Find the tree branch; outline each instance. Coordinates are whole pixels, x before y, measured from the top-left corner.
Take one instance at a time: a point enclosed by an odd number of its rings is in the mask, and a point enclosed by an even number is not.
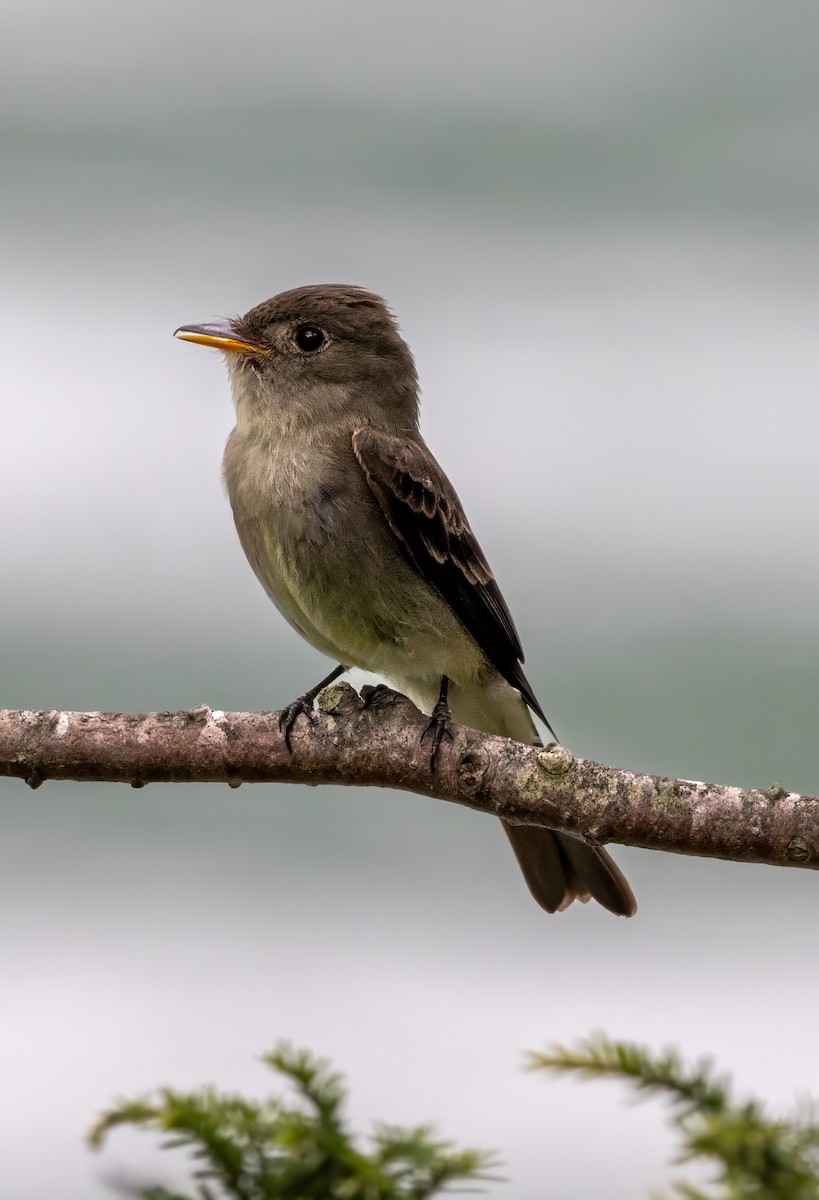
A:
[[[517,824],[546,826],[632,846],[741,861],[819,868],[819,799],[787,793],[777,785],[763,792],[640,774],[576,758],[562,745],[540,749],[453,725],[453,741],[443,743],[435,775],[429,771],[429,747],[419,741],[427,720],[406,698],[380,688],[366,705],[348,684],[329,687],[319,697],[313,727],[302,717],[292,732],[293,754],[287,752],[276,713],[226,713],[203,706],[188,712],[143,714],[0,711],[0,775],[19,777],[35,788],[45,780],[126,782],[137,788],[153,782],[291,782],[394,787],[458,803]]]

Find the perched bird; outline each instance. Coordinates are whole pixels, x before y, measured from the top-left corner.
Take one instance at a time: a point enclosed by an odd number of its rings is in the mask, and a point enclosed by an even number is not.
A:
[[[429,714],[433,770],[451,718],[482,731],[540,744],[529,710],[547,720],[522,669],[522,649],[511,615],[453,488],[422,439],[418,425],[418,380],[412,356],[383,300],[358,286],[305,286],[278,295],[226,323],[181,326],[175,336],[222,350],[227,362],[237,419],[224,454],[224,477],[242,547],[263,588],[289,622],[313,646],[340,664],[327,679],[283,710],[282,728],[289,747],[292,724],[311,710],[317,691],[352,665],[376,673]],[[603,848],[564,833],[503,823],[532,895],[550,913],[591,897],[616,914],[632,916],[637,906],[624,876]]]

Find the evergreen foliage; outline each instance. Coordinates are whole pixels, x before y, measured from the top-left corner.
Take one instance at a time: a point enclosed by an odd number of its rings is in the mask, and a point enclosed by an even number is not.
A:
[[[88,1136],[92,1146],[98,1148],[116,1126],[141,1126],[164,1136],[164,1146],[188,1148],[195,1161],[195,1193],[180,1194],[159,1186],[132,1192],[143,1200],[422,1200],[461,1184],[491,1181],[495,1156],[474,1150],[457,1150],[427,1126],[405,1129],[379,1124],[364,1144],[349,1131],[343,1115],[345,1092],[341,1078],[321,1059],[283,1043],[261,1060],[295,1087],[297,1099],[288,1101],[273,1097],[256,1101],[206,1088],[186,1093],[163,1088],[155,1098],[121,1101],[101,1116]],[[677,1163],[698,1161],[711,1168],[711,1181],[702,1185],[683,1181],[673,1184],[671,1193],[653,1194],[659,1200],[740,1200],[819,1200],[819,1124],[809,1110],[791,1119],[771,1118],[758,1100],[734,1101],[728,1079],[717,1075],[708,1059],[687,1066],[674,1049],[656,1054],[641,1046],[596,1035],[569,1048],[558,1045],[529,1057],[529,1068],[593,1079],[614,1078],[626,1081],[639,1093],[665,1098],[680,1144]],[[551,1179],[547,1195],[560,1200],[560,1183]]]
[[[673,1049],[657,1055],[638,1045],[609,1040],[601,1034],[567,1048],[557,1044],[544,1053],[529,1055],[530,1068],[580,1076],[588,1079],[615,1078],[625,1080],[638,1091],[656,1094],[669,1101],[672,1123],[682,1142],[676,1162],[703,1160],[714,1169],[713,1181],[702,1188],[685,1182],[675,1183],[671,1195],[683,1200],[819,1200],[819,1126],[809,1112],[791,1119],[775,1119],[767,1115],[762,1105],[753,1099],[740,1103],[733,1101],[728,1081],[715,1075],[712,1064],[706,1059],[687,1067]]]
[[[120,1126],[140,1126],[164,1135],[164,1147],[189,1149],[195,1161],[196,1199],[201,1200],[395,1200],[425,1200],[460,1182],[487,1180],[495,1160],[493,1155],[473,1150],[457,1150],[427,1126],[406,1129],[378,1124],[364,1148],[348,1129],[343,1114],[345,1092],[341,1078],[321,1059],[283,1043],[261,1060],[295,1087],[297,1099],[288,1101],[273,1097],[256,1101],[206,1088],[187,1093],[164,1088],[153,1098],[121,1101],[102,1114],[89,1133],[89,1144],[98,1149],[112,1130]],[[139,1190],[140,1200],[195,1200],[191,1194],[178,1194],[160,1186]]]

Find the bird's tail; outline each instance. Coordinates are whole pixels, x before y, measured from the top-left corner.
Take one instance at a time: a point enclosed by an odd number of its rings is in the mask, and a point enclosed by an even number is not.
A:
[[[534,826],[511,825],[502,821],[530,892],[538,904],[550,913],[564,910],[575,900],[585,902],[592,898],[614,914],[629,917],[636,912],[636,900],[623,874],[604,848],[569,834]],[[452,689],[449,697],[454,719],[472,727],[534,745],[542,744],[527,706],[518,692],[499,678],[484,691]]]
[[[605,849],[569,835],[534,826],[514,826],[502,821],[530,892],[538,904],[549,913],[564,911],[575,899],[586,903],[591,897],[615,915],[632,916],[636,911],[636,901],[625,877]]]

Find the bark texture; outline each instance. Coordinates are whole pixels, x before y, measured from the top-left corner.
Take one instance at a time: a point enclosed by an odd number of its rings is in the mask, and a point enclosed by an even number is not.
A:
[[[277,713],[226,713],[203,705],[191,711],[135,714],[0,710],[0,775],[18,777],[34,788],[46,780],[109,781],[140,787],[153,782],[205,782],[222,783],[287,782],[394,787],[461,804],[517,824],[538,825],[582,834],[600,841],[731,860],[816,868],[819,864],[819,799],[773,787],[760,791],[647,775],[576,758],[562,745],[540,749],[453,725],[453,740],[442,745],[436,774],[429,773],[429,747],[419,739],[428,720],[405,698],[385,689],[365,689],[366,702],[347,684],[341,682],[320,693],[312,726],[306,717],[299,718],[291,734],[292,753],[287,752]]]

